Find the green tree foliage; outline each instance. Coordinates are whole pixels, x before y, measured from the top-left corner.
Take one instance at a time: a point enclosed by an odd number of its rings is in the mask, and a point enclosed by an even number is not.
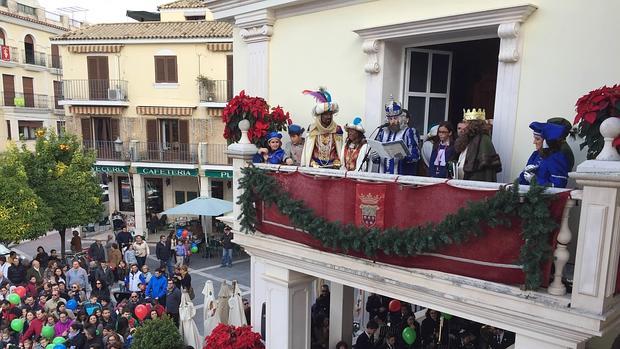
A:
[[[178,330],[171,319],[166,315],[161,318],[146,321],[142,326],[138,327],[133,339],[131,347],[134,349],[178,349],[183,348],[183,342]]]
[[[51,132],[46,134],[39,129],[34,153],[23,147],[20,153],[27,173],[28,181],[30,186],[51,210],[50,218],[52,223],[52,227],[59,232],[61,240],[61,250],[64,256],[65,248],[65,233],[68,228],[85,224],[98,220],[103,210],[101,199],[102,190],[92,172],[91,168],[95,161],[94,152],[84,152],[79,141],[76,136],[67,134],[59,136]]]
[[[24,166],[20,160],[19,154],[17,149],[13,147],[0,157],[0,241],[6,244],[19,242],[25,239],[34,239],[46,233],[51,226],[50,215],[51,211],[44,201],[29,186],[27,175]]]

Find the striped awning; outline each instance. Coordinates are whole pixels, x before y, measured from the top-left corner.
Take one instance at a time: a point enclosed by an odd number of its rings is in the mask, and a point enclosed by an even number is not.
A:
[[[233,49],[233,44],[231,43],[207,43],[207,49],[211,51],[217,52],[228,51],[232,51]]]
[[[194,107],[178,107],[156,106],[137,106],[136,109],[138,114],[143,115],[154,115],[177,116],[191,116],[193,111]]]
[[[207,116],[222,116],[222,111],[224,111],[220,108],[207,108]]]
[[[68,48],[69,52],[74,53],[117,53],[121,51],[123,45],[69,45]]]
[[[70,106],[69,109],[70,113],[74,114],[95,115],[118,115],[122,114],[124,107],[120,106]]]

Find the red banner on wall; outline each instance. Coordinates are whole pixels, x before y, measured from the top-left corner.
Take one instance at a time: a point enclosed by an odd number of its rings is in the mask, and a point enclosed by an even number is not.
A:
[[[356,188],[355,215],[355,224],[359,226],[364,226],[368,228],[384,228],[385,195],[386,185],[375,185],[367,183],[357,183]]]
[[[10,49],[9,46],[3,45],[1,47],[1,58],[2,60],[9,61],[11,57],[10,53]]]

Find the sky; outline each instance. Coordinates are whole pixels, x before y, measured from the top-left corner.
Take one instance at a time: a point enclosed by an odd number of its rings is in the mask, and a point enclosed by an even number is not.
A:
[[[81,21],[86,21],[92,24],[96,23],[129,22],[135,21],[125,15],[127,10],[143,10],[155,12],[157,10],[157,6],[166,3],[172,2],[174,0],[107,0],[103,1],[99,0],[39,0],[38,3],[48,11],[60,14],[63,12],[58,9],[70,7],[78,7],[87,10],[73,13],[73,19]]]

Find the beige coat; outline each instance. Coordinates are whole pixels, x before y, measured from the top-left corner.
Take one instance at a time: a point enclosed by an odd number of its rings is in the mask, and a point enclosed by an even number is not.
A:
[[[134,247],[136,257],[147,257],[150,253],[149,247],[147,243],[144,240],[140,245],[136,242],[133,243],[133,249]]]

